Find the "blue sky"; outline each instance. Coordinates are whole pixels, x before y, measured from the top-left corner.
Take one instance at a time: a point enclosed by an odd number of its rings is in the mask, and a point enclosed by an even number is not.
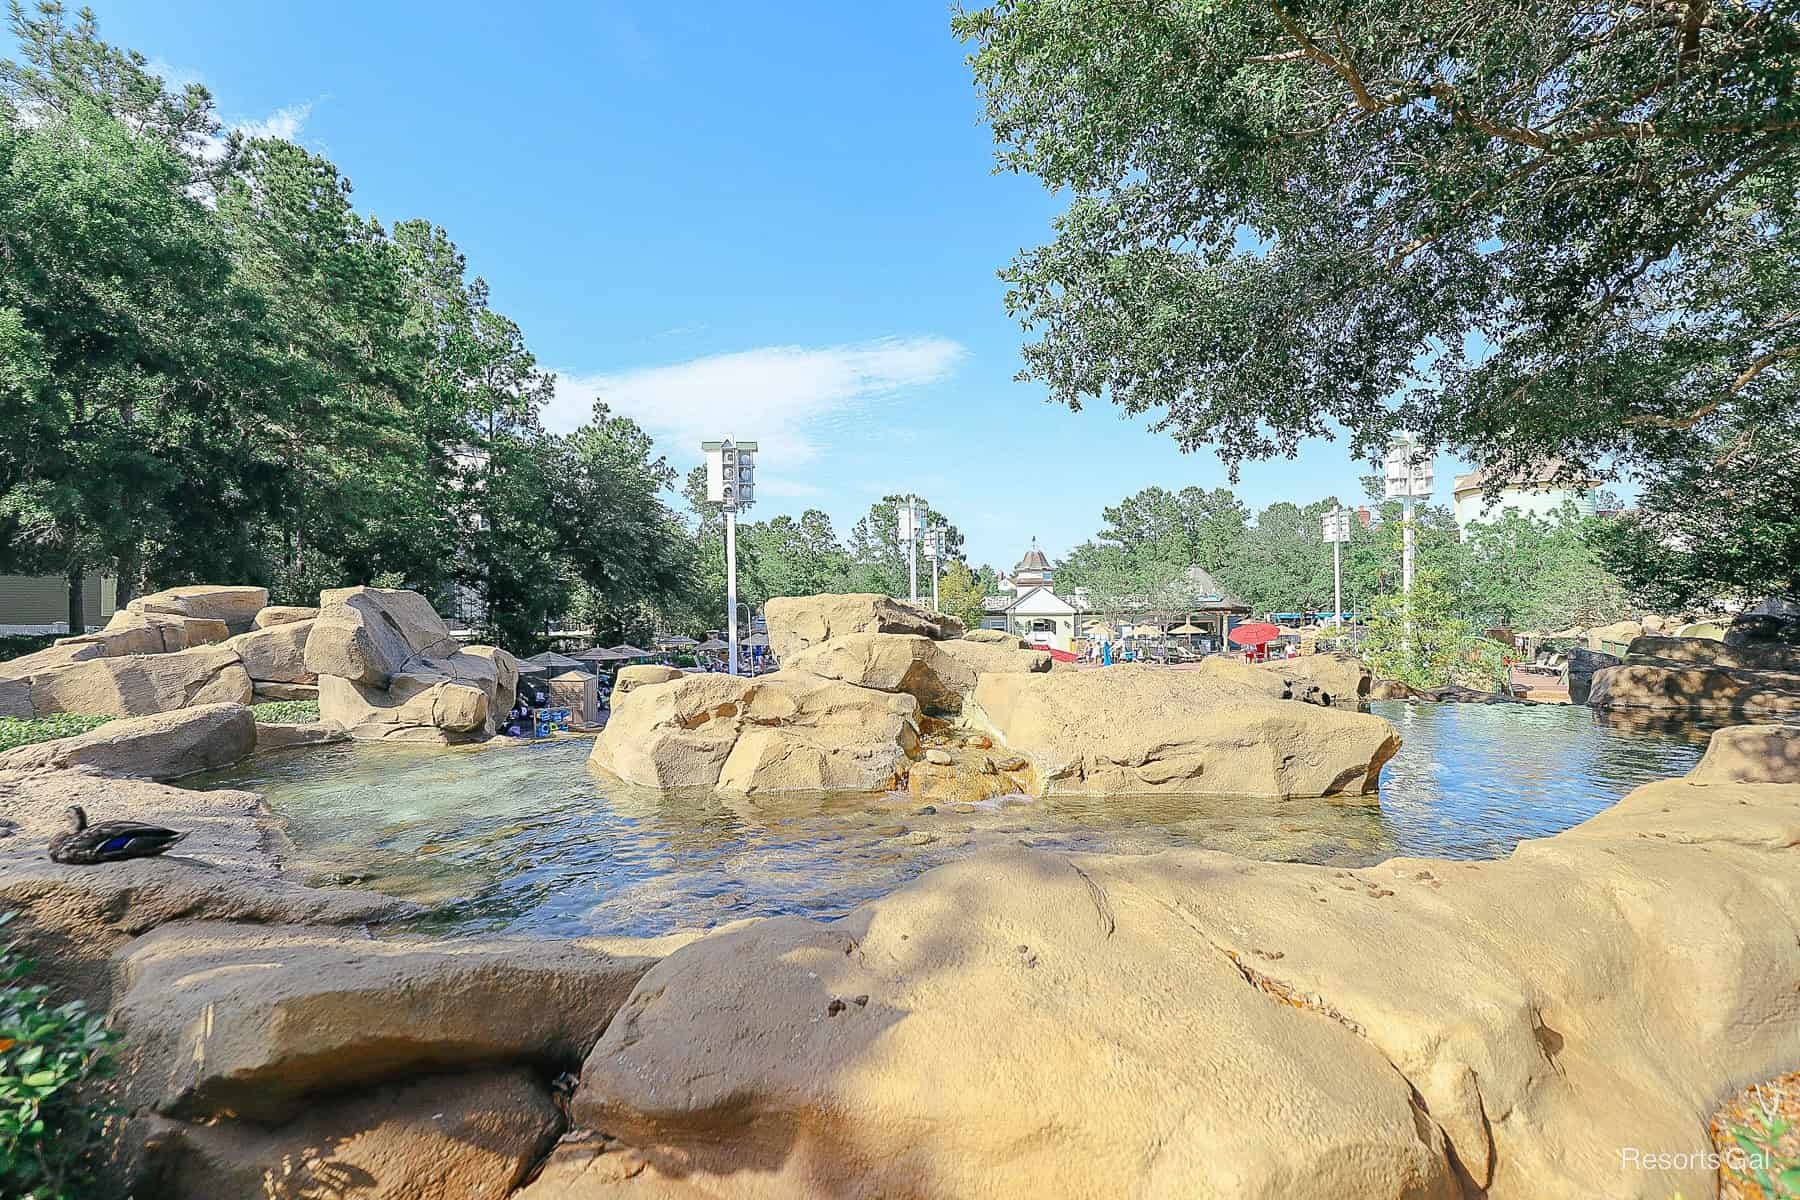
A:
[[[1059,205],[1035,179],[993,174],[992,141],[943,5],[926,0],[855,5],[389,4],[94,0],[104,38],[142,51],[174,77],[203,80],[228,122],[289,137],[331,158],[353,182],[358,208],[387,222],[422,216],[446,227],[561,385],[548,423],[571,428],[599,395],[649,427],[676,466],[694,465],[702,437],[758,438],[764,447],[759,517],[820,506],[843,531],[881,494],[917,489],[964,530],[971,559],[1009,567],[1035,536],[1057,556],[1097,531],[1102,507],[1143,486],[1226,485],[1226,471],[1209,453],[1186,455],[1102,403],[1077,414],[1045,403],[1041,386],[1014,382],[1023,334],[1005,312],[996,271],[1018,251],[1044,242]],[[1360,473],[1342,444],[1313,443],[1297,461],[1246,465],[1236,491],[1247,504],[1357,496]],[[1440,461],[1438,499],[1446,502],[1453,459]]]

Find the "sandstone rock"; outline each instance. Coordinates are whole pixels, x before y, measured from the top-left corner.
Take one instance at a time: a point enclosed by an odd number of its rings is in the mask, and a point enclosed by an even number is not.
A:
[[[320,610],[317,606],[266,606],[257,613],[254,622],[256,628],[269,628],[277,625],[301,622],[310,622],[318,617]]]
[[[1800,726],[1781,724],[1731,726],[1715,731],[1710,737],[1705,755],[1687,778],[1692,782],[1800,784]]]
[[[893,785],[917,742],[917,703],[910,695],[884,693],[786,670],[753,679],[706,673],[637,687],[622,696],[615,693],[612,715],[595,744],[591,763],[631,783],[658,788],[717,786],[740,792],[795,790],[879,790]]]
[[[253,682],[270,682],[312,684],[316,678],[305,666],[305,648],[313,623],[303,621],[279,624],[232,637],[224,645],[238,654]]]
[[[858,633],[836,637],[783,659],[783,668],[887,692],[903,692],[917,699],[922,709],[933,712],[959,712],[981,673],[1042,672],[1050,670],[1051,658],[1043,651],[1027,651],[963,640],[936,641],[923,636],[880,633]]]
[[[359,936],[310,928],[177,923],[153,930],[120,952],[114,1022],[126,1036],[125,1096],[134,1107],[196,1119],[225,1113],[260,1122],[286,1121],[309,1107],[309,1096],[411,1075],[497,1064],[532,1064],[550,1073],[579,1063],[652,960],[609,956],[566,942],[537,939],[456,940]]]
[[[1590,650],[1580,647],[1572,647],[1567,651],[1565,674],[1571,702],[1575,704],[1588,704],[1593,677],[1597,671],[1623,664],[1624,660],[1616,655]]]
[[[1652,708],[1712,716],[1751,717],[1800,712],[1800,675],[1712,668],[1668,666],[1647,663],[1627,664],[1598,671],[1593,677],[1588,703],[1596,708],[1623,707]]]
[[[527,1070],[513,1069],[410,1079],[320,1106],[273,1130],[231,1121],[207,1126],[151,1118],[143,1131],[145,1167],[136,1192],[177,1200],[472,1200],[503,1200],[520,1184],[532,1165],[553,1143],[563,1121],[546,1088]]]
[[[251,681],[236,653],[221,646],[205,646],[172,653],[91,658],[31,676],[31,699],[35,714],[74,713],[86,715],[141,716],[204,704],[223,703],[248,704],[252,697]]]
[[[1281,681],[1258,671],[1266,683],[1256,688],[1219,675],[1126,665],[1066,675],[983,675],[965,712],[1010,750],[1028,757],[1044,791],[1237,794],[1271,796],[1321,796],[1375,792],[1382,767],[1401,744],[1392,726],[1377,716],[1270,698],[1266,687]]]
[[[915,604],[872,593],[855,593],[773,598],[766,603],[765,612],[771,649],[783,667],[789,666],[789,659],[804,649],[830,639],[858,633],[893,633],[914,634],[935,639],[961,638],[964,632],[960,622],[946,615],[932,612]]]
[[[319,689],[316,683],[301,684],[266,681],[261,682],[253,681],[253,702],[258,703],[273,701],[316,701],[319,696]]]
[[[167,780],[228,765],[248,756],[257,746],[257,727],[248,707],[228,703],[196,706],[172,712],[112,721],[87,733],[22,747],[0,755],[0,772],[81,769],[105,775]]]
[[[256,722],[255,750],[260,753],[296,747],[327,744],[346,740],[349,735],[345,729],[334,722],[320,722],[289,724]]]
[[[321,720],[343,727],[351,738],[370,741],[429,742],[447,744],[484,739],[493,733],[493,713],[486,693],[479,687],[454,682],[443,676],[428,677],[420,675],[405,677],[405,689],[396,691],[368,686],[333,675],[322,675],[318,684]]]
[[[1372,673],[1354,656],[1342,653],[1316,653],[1264,664],[1263,669],[1278,673],[1292,682],[1310,683],[1318,688],[1320,702],[1328,704],[1347,704],[1353,706],[1369,697],[1373,681]]]
[[[1658,1199],[1712,1194],[1706,1119],[1722,1095],[1800,1062],[1800,876],[1791,862],[1800,827],[1800,787],[1651,784],[1585,825],[1491,863],[1401,859],[1354,871],[1196,851],[1113,857],[994,851],[941,869],[830,924],[777,917],[691,943],[651,969],[588,1058],[571,1112],[578,1123],[617,1136],[651,1170],[721,1200],[781,1195],[950,1197],[1441,1198],[1481,1195],[1491,1200]],[[1629,1163],[1621,1146],[1690,1156],[1666,1171]],[[612,1193],[551,1190],[561,1200]]]
[[[169,589],[133,599],[127,603],[127,611],[143,614],[160,614],[223,621],[233,634],[246,632],[253,627],[256,616],[268,604],[267,588],[247,586],[217,585],[189,585]]]
[[[615,700],[642,686],[670,681],[682,677],[684,673],[676,668],[659,664],[638,664],[621,668],[615,673],[613,689]]]
[[[588,1130],[567,1135],[555,1146],[530,1184],[515,1195],[515,1200],[716,1200],[715,1194],[661,1173],[646,1157],[614,1140]]]
[[[115,653],[164,653],[223,642],[232,635],[224,620],[157,612],[136,612],[126,609],[116,611],[98,636],[124,638]]]
[[[1372,682],[1369,700],[1404,700],[1414,698],[1414,690],[1404,683],[1392,680],[1377,679]]]
[[[279,838],[256,794],[230,790],[195,791],[141,780],[111,778],[74,771],[0,774],[0,811],[21,824],[16,836],[0,841],[0,911],[19,908],[24,916],[7,933],[23,936],[42,980],[103,1008],[111,986],[107,960],[125,942],[166,922],[185,919],[359,925],[411,914],[416,907],[391,898],[348,889],[308,889],[280,876]],[[62,829],[63,813],[70,804],[84,805],[92,820],[125,819],[145,821],[187,831],[190,836],[166,856],[106,865],[102,868],[64,866],[47,860],[47,840]]]
[[[1014,635],[1001,630],[980,628],[970,630],[963,635],[963,640],[979,643],[998,645],[1013,649],[1031,649],[1029,643]]]
[[[1742,647],[1757,645],[1777,645],[1800,646],[1800,607],[1782,601],[1765,601],[1755,609],[1736,615],[1722,636],[1727,645]]]
[[[1674,631],[1674,636],[1689,639],[1723,640],[1725,629],[1721,624],[1715,621],[1705,620],[1682,625]]]
[[[1690,664],[1706,667],[1787,673],[1800,673],[1800,646],[1789,646],[1776,643],[1752,643],[1732,645],[1714,640],[1648,636],[1635,639],[1629,646],[1628,660],[1661,663]]]
[[[449,657],[461,648],[425,597],[409,590],[354,587],[321,592],[319,614],[312,626],[304,654],[305,668],[313,674],[338,676],[370,687],[387,688],[392,677],[420,657]]]

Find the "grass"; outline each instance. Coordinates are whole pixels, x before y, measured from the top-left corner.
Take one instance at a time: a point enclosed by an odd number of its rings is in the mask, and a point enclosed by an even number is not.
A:
[[[271,701],[252,706],[252,711],[257,721],[267,724],[298,724],[313,723],[320,720],[319,703],[315,700],[302,701]]]
[[[86,716],[70,714],[56,714],[50,716],[29,719],[11,718],[0,718],[0,752],[56,739],[85,733],[115,719],[108,716]]]

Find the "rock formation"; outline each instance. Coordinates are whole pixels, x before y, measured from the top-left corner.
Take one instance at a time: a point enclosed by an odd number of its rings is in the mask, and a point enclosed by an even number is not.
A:
[[[963,637],[962,623],[953,618],[908,602],[872,593],[854,593],[772,598],[764,605],[771,650],[785,667],[793,656],[806,648],[831,639],[859,633],[886,633],[913,634],[937,640]]]
[[[810,674],[884,692],[903,692],[913,696],[925,712],[957,713],[982,673],[1041,673],[1050,670],[1051,660],[1048,653],[962,639],[937,641],[922,635],[879,633],[851,633],[821,642],[782,660],[784,670]]]
[[[1800,712],[1800,648],[1776,643],[1745,642],[1733,645],[1711,639],[1647,637],[1633,639],[1625,661],[1594,673],[1585,701],[1598,708],[1649,708],[1707,716],[1758,717]]]
[[[190,585],[169,589],[132,599],[127,604],[127,611],[139,614],[158,614],[223,622],[232,634],[242,634],[253,628],[257,614],[268,605],[268,590],[263,587],[231,585]]]
[[[1359,659],[1345,653],[1316,653],[1295,658],[1277,660],[1263,664],[1262,669],[1281,675],[1292,685],[1297,682],[1317,687],[1318,703],[1355,707],[1369,699],[1373,681],[1372,673]]]
[[[359,740],[459,742],[490,737],[514,704],[518,667],[511,654],[491,647],[461,647],[424,596],[406,590],[357,587],[322,592],[319,616],[312,622],[304,645],[303,668],[317,676],[321,717],[343,727]],[[276,635],[287,627],[278,625],[265,632]]]
[[[197,706],[141,717],[112,721],[86,733],[25,746],[0,754],[0,772],[85,770],[112,776],[166,781],[229,765],[249,756],[258,746],[258,726],[249,709],[240,704],[224,703]]]

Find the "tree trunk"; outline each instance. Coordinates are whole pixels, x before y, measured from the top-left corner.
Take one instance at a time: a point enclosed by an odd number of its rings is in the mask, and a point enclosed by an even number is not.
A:
[[[120,551],[117,563],[116,596],[115,605],[118,610],[124,610],[130,600],[136,597],[141,568],[141,550],[137,541],[133,541]]]
[[[68,564],[67,575],[68,605],[68,629],[70,637],[85,633],[84,600],[84,564],[77,558],[72,558]]]

